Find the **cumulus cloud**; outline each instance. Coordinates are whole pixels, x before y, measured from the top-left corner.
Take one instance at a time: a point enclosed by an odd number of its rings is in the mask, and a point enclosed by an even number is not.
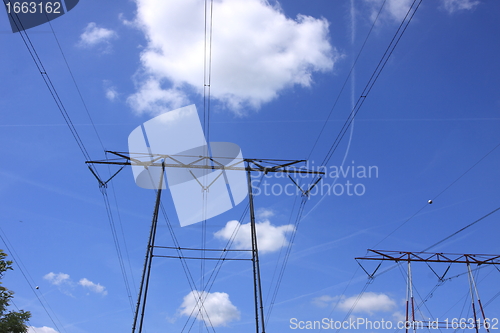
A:
[[[339,296],[333,296],[325,295],[317,297],[312,300],[312,304],[322,308],[337,306],[338,309],[344,311],[350,311],[353,307],[353,313],[359,313],[363,312],[372,315],[376,312],[388,312],[393,311],[396,307],[396,302],[387,295],[382,293],[366,292],[361,295],[355,295],[351,297]],[[399,318],[400,312],[396,312],[392,314],[394,318]]]
[[[190,315],[194,314],[198,320],[202,320],[209,325],[213,325],[214,327],[221,326],[226,326],[229,322],[240,319],[240,313],[236,306],[232,304],[227,293],[216,292],[212,293],[193,291],[183,298],[183,302],[179,310],[182,315],[190,316]],[[203,302],[198,301],[200,297]]]
[[[153,77],[148,78],[148,79],[141,81],[139,91],[129,97],[127,100],[129,104],[132,108],[140,113],[146,111],[156,115],[169,111],[169,110],[179,108],[190,103],[185,93],[178,87],[167,89],[162,88],[159,80]]]
[[[294,225],[273,226],[269,220],[265,219],[264,221],[256,223],[256,228],[259,252],[264,253],[277,251],[288,244],[286,237],[286,234],[294,231]],[[215,237],[224,240],[229,240],[232,236],[235,229],[239,227],[239,230],[234,239],[234,247],[238,249],[251,249],[251,230],[250,223],[240,225],[238,221],[234,220],[228,222],[225,227],[215,233]]]
[[[347,298],[341,300],[338,305],[339,309],[346,311],[348,311],[354,306],[353,313],[365,312],[364,313],[372,314],[376,312],[388,312],[393,310],[396,306],[396,302],[384,293],[364,292],[361,296],[357,295]]]
[[[52,328],[44,326],[42,327],[37,327],[31,326],[29,327],[28,328],[28,333],[58,333],[57,331]]]
[[[259,208],[256,213],[257,218],[266,220],[275,215],[273,211],[269,209],[261,208]]]
[[[117,98],[118,94],[115,87],[110,87],[106,88],[106,98],[111,101],[113,101]]]
[[[220,0],[213,3],[213,23],[211,96],[235,112],[241,112],[244,107],[258,108],[263,104],[276,98],[282,90],[295,85],[309,87],[313,81],[312,74],[316,71],[330,71],[340,55],[328,42],[329,23],[325,20],[299,14],[295,19],[287,18],[277,6],[272,6],[265,0]],[[137,14],[134,23],[145,34],[148,44],[141,55],[141,66],[136,76],[137,92],[128,99],[134,111],[156,114],[188,103],[188,93],[203,94],[204,74],[204,4],[202,0],[165,1],[147,0],[136,0]]]
[[[108,80],[103,80],[103,84],[106,98],[111,101],[115,101],[118,97],[119,94],[118,93],[116,87],[112,85],[112,83]]]
[[[444,9],[450,13],[453,13],[460,10],[471,10],[475,8],[476,6],[480,4],[480,1],[476,0],[442,0]]]
[[[89,280],[85,278],[79,280],[78,284],[92,291],[92,292],[99,293],[103,295],[107,295],[107,292],[104,286],[103,286],[98,283],[96,284]]]
[[[324,295],[314,298],[312,301],[313,304],[319,307],[324,308],[331,306],[332,302],[336,301],[340,297],[333,297],[328,295]]]
[[[98,283],[96,284],[86,278],[81,278],[77,284],[71,279],[69,274],[61,273],[56,273],[51,272],[47,274],[42,278],[48,281],[52,284],[58,286],[59,290],[65,294],[74,297],[71,293],[78,285],[93,292],[102,294],[103,295],[107,295],[107,291],[106,288]]]
[[[91,47],[100,44],[108,44],[110,40],[117,37],[117,33],[111,30],[104,28],[97,27],[96,22],[90,22],[86,27],[83,32],[80,36],[80,40],[78,45],[82,47]]]
[[[68,274],[62,273],[58,273],[56,274],[52,272],[50,272],[43,277],[44,279],[49,281],[51,284],[56,285],[60,285],[65,283],[69,283],[71,282],[70,277]]]

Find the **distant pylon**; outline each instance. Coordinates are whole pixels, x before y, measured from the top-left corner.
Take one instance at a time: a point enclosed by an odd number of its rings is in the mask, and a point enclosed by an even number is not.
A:
[[[440,253],[418,252],[394,251],[374,250],[368,249],[373,254],[363,257],[359,257],[355,258],[368,276],[373,279],[377,270],[380,268],[380,263],[377,267],[374,272],[370,274],[358,261],[359,260],[393,261],[397,263],[402,262],[407,262],[407,283],[405,325],[406,333],[411,329],[415,332],[417,328],[425,328],[429,329],[444,328],[450,328],[450,322],[430,322],[420,321],[415,319],[415,312],[413,292],[413,284],[411,266],[411,262],[422,262],[457,263],[466,264],[469,284],[469,289],[471,300],[471,305],[474,318],[473,326],[476,332],[478,333],[481,326],[489,333],[490,331],[490,325],[489,320],[486,316],[481,301],[475,280],[472,273],[471,264],[482,265],[500,265],[500,255],[476,254]],[[478,315],[476,306],[477,302],[483,322],[482,326]],[[444,281],[444,278],[448,271],[449,267],[442,276],[439,276],[433,271],[438,277],[440,281]]]

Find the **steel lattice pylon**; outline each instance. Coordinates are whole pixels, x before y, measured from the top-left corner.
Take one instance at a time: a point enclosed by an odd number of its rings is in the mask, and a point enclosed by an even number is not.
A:
[[[155,245],[156,232],[165,168],[207,169],[212,170],[235,170],[247,172],[248,198],[250,218],[252,249],[239,251],[251,251],[252,259],[227,258],[223,260],[251,260],[253,267],[253,276],[255,308],[255,315],[256,333],[265,333],[264,309],[262,293],[257,235],[251,178],[251,172],[274,173],[287,173],[295,185],[299,187],[302,195],[307,196],[320,180],[324,172],[307,170],[303,168],[295,168],[295,164],[306,162],[305,160],[250,159],[241,159],[229,165],[219,162],[225,157],[173,155],[134,153],[106,151],[118,158],[96,161],[86,161],[88,165],[97,164],[141,166],[145,168],[154,167],[161,167],[160,185],[157,191],[155,206],[150,231],[139,292],[132,329],[132,333],[141,333],[142,331],[147,298],[152,261],[153,257],[179,258],[209,260],[216,259],[203,257],[187,257],[155,255],[154,248],[174,248],[172,247]],[[311,174],[320,175],[316,181],[306,189],[301,188],[290,176],[290,174]],[[106,181],[103,181],[90,169],[100,184],[103,188],[121,169]],[[192,157],[194,162],[188,164],[181,162],[184,157]],[[200,310],[203,305],[203,301],[200,296]],[[226,248],[213,251],[228,251]],[[147,161],[143,160],[145,156],[150,157]],[[197,250],[192,248],[184,248],[188,250]]]
[[[488,333],[490,332],[489,325],[486,324],[488,319],[485,314],[478,291],[476,282],[472,273],[471,264],[479,265],[500,265],[500,255],[478,254],[437,253],[425,252],[393,251],[367,249],[370,254],[364,257],[359,257],[355,258],[370,279],[374,278],[376,273],[380,267],[381,262],[371,274],[360,264],[359,260],[393,261],[397,263],[407,262],[407,284],[406,307],[406,324],[405,322],[406,333],[411,329],[415,332],[418,327],[430,329],[431,328],[449,328],[449,322],[436,322],[436,327],[432,326],[430,322],[426,323],[415,319],[415,310],[413,292],[413,283],[411,267],[411,262],[422,262],[449,263],[450,265],[454,263],[466,264],[469,284],[469,289],[471,300],[471,305],[474,317],[473,329],[478,333],[481,326],[476,307],[476,300],[483,320],[483,326]],[[449,266],[442,276],[437,276],[442,282],[450,267]]]

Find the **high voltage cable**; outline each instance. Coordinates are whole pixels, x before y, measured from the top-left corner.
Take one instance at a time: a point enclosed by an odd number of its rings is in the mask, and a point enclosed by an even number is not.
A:
[[[318,142],[321,137],[332,114],[350,78],[352,73],[353,73],[356,65],[372,31],[373,30],[378,19],[387,0],[384,0],[380,8],[364,41],[357,55],[343,84],[327,117],[319,133],[307,158],[309,160]]]
[[[133,305],[130,285],[124,265],[120,244],[117,234],[112,212],[107,193],[106,188],[104,188],[105,193],[104,193],[103,197],[108,213],[112,234],[117,252],[119,263],[130,303],[133,312]],[[103,151],[106,151],[105,147],[95,125],[83,96],[60,44],[55,32],[49,19],[48,22],[59,49],[79,96],[82,103]],[[111,185],[118,216],[118,220],[122,234],[122,239],[125,249],[129,266],[129,269],[134,286],[135,286],[132,273],[132,268],[131,268],[127,245],[123,231],[123,227],[115,191],[113,185]],[[111,177],[111,172],[108,164],[108,171]],[[105,155],[107,159],[107,153]]]
[[[455,232],[441,240],[423,250],[420,252],[424,252],[440,244],[456,235],[461,232],[465,230],[489,216],[500,210],[500,207],[498,207],[490,212],[471,223]]]
[[[9,13],[12,20],[16,26],[23,41],[28,50],[29,53],[44,81],[59,110],[65,121],[81,152],[86,160],[91,160],[90,156],[86,148],[68,114],[65,108],[63,103],[58,94],[37,52],[22,24],[16,13],[15,16],[19,19],[17,20],[15,19],[13,14]]]
[[[196,308],[201,299],[200,295],[200,291],[197,290],[195,282],[188,265],[183,254],[182,249],[179,243],[165,209],[163,204],[160,199],[159,207],[163,216],[165,220],[173,242],[182,266],[185,274],[188,281],[189,286],[192,292],[197,294],[197,300],[196,304],[188,318],[182,330],[182,333],[187,325]],[[199,308],[200,310],[200,314],[203,318],[203,313],[201,313],[201,309],[205,310],[210,324],[213,331],[214,328],[208,315],[208,313],[204,307],[204,303],[202,301]],[[150,249],[148,244],[146,254],[147,252],[146,258],[151,250],[151,257],[154,257],[154,247]],[[144,281],[144,275],[140,286],[138,298],[142,298],[142,284]],[[154,191],[156,200],[158,200],[158,191],[161,189],[155,189]],[[152,184],[154,183],[152,176],[150,172],[147,173]],[[156,230],[151,229],[150,234],[151,238],[151,232],[156,233]],[[147,293],[147,289],[146,287],[145,293]],[[139,302],[138,300],[137,306],[139,306]],[[208,331],[208,326],[205,324]],[[146,268],[146,261],[144,266]],[[143,312],[144,310],[144,304],[143,306]]]
[[[337,136],[326,155],[321,165],[326,165],[330,160],[353,121],[376,82],[407,28],[419,7],[422,1],[414,0],[388,46],[357,101]],[[286,266],[286,261],[280,273],[281,276],[275,290],[276,295],[281,283],[282,275]],[[301,216],[307,199],[305,197],[304,203],[300,209],[299,215]],[[356,59],[357,60],[365,44],[368,37],[368,35]],[[338,97],[330,112],[330,115],[337,103]],[[385,3],[385,0],[376,18],[377,19]],[[343,91],[348,79],[346,79],[342,88]],[[350,76],[354,67],[354,64],[349,73]],[[296,226],[300,223],[300,217],[297,221]],[[316,145],[317,141],[316,141],[312,149],[313,150]],[[290,252],[288,249],[287,254],[287,258]],[[373,22],[372,29],[375,24],[376,21]],[[320,131],[320,137],[323,130]],[[268,310],[268,319],[270,314]],[[318,177],[313,182],[318,180]],[[291,247],[292,241],[289,246]],[[273,300],[275,297],[273,294]]]
[[[160,203],[160,207],[173,241],[180,260],[190,288],[192,292],[197,294],[199,300],[199,292],[197,292],[196,284],[184,256],[181,248],[169,219],[167,215],[166,211],[162,203]],[[213,331],[214,330],[213,326],[208,316],[208,313],[204,307],[203,303],[199,306],[200,312],[202,308],[207,315],[209,321],[211,326]],[[192,315],[196,308],[196,305],[187,320],[181,332],[183,332]],[[203,316],[202,312],[201,314],[202,318]],[[198,305],[198,300],[196,304]]]
[[[444,238],[430,246],[419,252],[424,252],[440,244],[453,237],[459,233],[465,230],[489,216],[500,210],[500,207],[499,207],[484,215],[478,219],[470,223],[464,227]],[[451,187],[459,180],[469,172],[488,156],[495,150],[500,146],[498,143],[494,148],[489,151],[481,158],[469,168],[446,187],[433,198],[434,200],[441,195]],[[415,213],[406,220],[399,226],[371,248],[375,247],[399,229],[414,217],[429,204],[425,204]],[[394,265],[379,273],[372,278],[374,278],[386,273],[396,267],[396,265]],[[450,279],[455,278],[453,277],[445,280],[443,282]],[[440,285],[436,285],[435,288],[436,288]],[[455,277],[462,275],[460,274]]]
[[[210,144],[210,132],[211,82],[211,67],[212,45],[212,32],[213,4],[213,0],[204,0],[204,43],[203,66],[203,118],[206,141],[206,153],[209,157],[211,153]],[[197,303],[201,301],[201,306],[198,307],[198,314],[203,318],[202,307],[204,303],[202,300],[204,289],[205,262],[206,232],[208,201],[208,195],[207,190],[203,189],[203,204],[201,234],[200,277],[200,287],[201,291],[198,292],[198,299]],[[212,329],[215,331],[207,311],[205,311]],[[208,179],[204,176],[204,188],[206,187]],[[202,330],[202,324],[200,321],[200,333]],[[194,320],[189,330],[190,331],[195,322]],[[204,163],[210,163],[207,159]],[[208,332],[208,328],[205,321],[205,325]],[[194,306],[193,311],[197,308]]]
[[[351,76],[354,72],[355,67],[357,63],[373,29],[385,5],[386,0],[384,0],[380,8],[362,45],[345,80],[329,113],[327,118],[324,123],[312,148],[307,158],[308,160],[313,152],[321,136],[324,131],[333,111],[335,108]],[[350,285],[359,267],[358,268],[353,275],[349,281],[342,294],[343,296]],[[275,295],[273,295],[273,302],[276,297],[279,286],[278,284],[276,287]],[[285,267],[282,267],[282,271],[280,278],[281,282],[283,272]],[[335,306],[335,308],[340,301],[340,297]],[[269,320],[270,312],[269,310],[267,320]],[[296,225],[298,226],[299,220]]]
[[[123,257],[118,236],[115,225],[111,207],[106,189],[104,186],[101,190],[108,217],[108,221],[110,225],[113,239],[119,262],[120,267],[124,281],[127,295],[133,312],[133,304],[130,285],[125,268]],[[50,21],[48,20],[49,25],[59,50],[62,56],[82,103],[103,151],[106,151],[103,143],[95,125],[83,96],[75,78],[65,55]],[[123,234],[123,230],[121,218],[119,213],[118,204],[116,198],[116,194],[112,186],[112,191],[114,196],[116,207],[118,214],[118,220],[122,233],[122,240],[126,251],[130,272],[131,273],[130,261],[128,255],[128,250],[124,235]],[[111,173],[108,165],[108,172]],[[105,155],[107,159],[107,153]]]
[[[416,309],[424,319],[424,315],[421,309],[423,305],[427,311],[428,311],[430,319],[435,320],[435,317],[432,315],[430,310],[427,305],[426,300],[423,299],[415,285],[412,283],[411,285],[413,290],[415,291],[417,295],[420,299],[420,301],[419,305],[417,305]],[[408,274],[406,270],[405,270],[401,267],[401,263],[398,263],[398,267],[400,272],[402,275],[405,282],[408,277]],[[414,297],[414,300],[416,300],[416,297]],[[441,332],[442,332],[440,328],[439,330]],[[414,312],[413,310],[413,314],[414,316]],[[396,332],[399,330],[398,328]]]
[[[11,12],[10,17],[18,29],[21,37],[30,55],[42,77],[47,87],[78,146],[83,155],[86,160],[91,160],[90,156],[81,138],[68,113],[40,58],[28,34],[25,30],[17,15],[17,22]],[[130,288],[124,267],[123,260],[112,216],[111,208],[107,196],[103,193],[104,202],[106,207],[111,228],[114,242],[117,250],[119,261],[128,295],[131,300]],[[57,44],[65,62],[85,109],[102,148],[104,149],[104,146],[79,88],[59,42],[50,21],[49,24]],[[98,177],[98,172],[92,164],[88,166],[94,174]]]
[[[447,186],[444,189],[431,199],[433,201],[440,196],[450,188],[475,167],[500,146],[499,142],[494,148],[489,151],[475,163],[465,171]],[[429,205],[426,203],[412,215],[392,231],[376,244],[372,248],[376,247],[386,239],[389,237],[402,227],[408,222],[412,219],[426,207]]]
[[[216,263],[216,264],[203,289],[206,293],[202,299],[197,301],[197,302],[181,332],[183,332],[197,306],[203,306],[204,303],[215,282],[217,277],[221,270],[223,264],[226,258],[230,251],[223,251]],[[226,244],[224,249],[230,249],[241,227],[242,223],[238,223],[238,224],[233,231]],[[247,204],[239,220],[237,221],[243,221],[248,212],[249,208],[249,204]],[[263,174],[256,188],[260,188],[261,183],[264,176]],[[201,301],[201,305],[197,305],[199,301]]]
[[[268,294],[271,294],[271,289],[273,285],[276,274],[283,250],[285,247],[287,241],[285,237],[280,248],[280,249],[273,272],[270,283],[269,284]],[[288,224],[290,224],[292,219],[297,199],[298,196],[295,196],[294,203],[293,203],[291,212],[288,220]],[[266,306],[269,306],[268,302],[266,302]],[[266,325],[268,322],[268,317],[266,320]]]
[[[268,309],[267,316],[267,320],[268,322],[278,293],[290,255],[297,231],[307,199],[305,195],[301,201],[298,211],[296,220],[294,226],[294,231],[291,236],[288,247],[286,249],[282,265],[279,272],[277,280],[275,289],[272,296]]]
[[[42,77],[51,95],[66,123],[79,148],[85,159],[90,160],[90,156],[78,132],[65,108],[63,103],[46,70],[28,34],[24,29],[22,23],[19,19],[17,14],[14,14],[18,20],[16,20],[13,14],[9,13],[12,21],[16,26],[23,41],[30,55]],[[25,278],[33,292],[36,296],[52,322],[57,329],[60,330],[50,314],[48,312],[45,306],[41,301],[38,295],[25,275]],[[24,273],[21,269],[21,271],[24,277]]]
[[[419,7],[422,1],[423,0],[414,0],[403,20],[393,37],[389,45],[386,49],[383,55],[371,76],[368,82],[365,86],[356,103],[345,122],[325,157],[321,165],[326,165],[329,161],[339,145],[341,141],[357,114],[361,108],[376,82],[398,44]],[[409,19],[407,19],[409,15]]]
[[[113,217],[108,195],[105,187],[102,187],[101,190],[107,213],[113,239],[114,244],[117,254],[119,261],[121,271],[123,276],[128,298],[131,307],[132,313],[134,310],[134,304],[133,306],[132,296],[128,279],[123,261],[120,244],[116,230],[114,219]]]
[[[204,66],[203,91],[204,113],[204,126],[207,143],[209,143],[210,135],[210,118],[211,96],[211,79],[212,57],[212,46],[213,26],[212,22],[213,16],[213,0],[205,0],[204,13]],[[209,10],[207,8],[209,2]],[[208,43],[206,42],[208,37]]]
[[[204,303],[215,282],[218,275],[226,258],[230,251],[223,251],[216,263],[216,265],[212,271],[212,272],[206,283],[205,287],[203,289],[206,293],[205,297],[201,299],[201,307]],[[241,227],[242,223],[238,223],[238,224],[233,231],[226,244],[224,249],[230,249]],[[243,221],[249,210],[249,204],[247,204],[239,220],[239,221]],[[256,188],[260,188],[264,174],[263,174]],[[198,300],[195,307],[198,306]],[[185,328],[186,324],[182,331],[183,332]],[[193,313],[191,313],[190,318]],[[189,317],[187,323],[189,322]]]
[[[55,40],[68,70],[72,79],[84,108],[93,128],[96,135],[101,146],[104,152],[106,150],[92,118],[89,111],[82,94],[78,85],[71,69],[65,55],[54,30],[50,21],[49,19],[48,22]]]
[[[423,0],[420,0],[416,6],[417,0],[414,0],[404,18],[393,37],[389,45],[383,55],[365,87],[337,136],[326,155],[321,165],[326,165],[330,160],[353,121],[373,87],[403,35]],[[363,289],[362,293],[358,295],[358,297],[349,311],[346,318],[350,315],[366,289],[368,285],[369,280]],[[279,285],[277,285],[277,289],[279,289]],[[297,224],[300,223],[300,218]],[[313,147],[314,150],[316,142]],[[381,8],[378,14],[380,14]],[[347,81],[343,83],[345,85]]]
[[[417,252],[418,253],[422,253],[438,245],[462,232],[477,223],[489,216],[500,210],[500,207],[497,207],[497,208],[493,210],[474,221],[470,223],[464,227],[455,232],[439,241],[421,251]],[[379,273],[372,277],[377,277],[391,270],[397,266],[395,265]]]
[[[35,333],[39,333],[39,332],[31,323],[29,319],[26,319],[28,326],[31,330],[31,331]],[[9,302],[16,308],[18,312],[21,311],[22,311],[12,299]]]
[[[56,329],[61,333],[61,330],[50,313],[47,308],[49,308],[52,312],[56,320],[60,323],[60,321],[54,312],[45,298],[44,299],[47,306],[43,303],[35,289],[32,283],[33,279],[26,268],[22,263],[20,257],[16,253],[14,249],[11,245],[9,246],[10,242],[2,228],[0,226],[0,238],[4,244],[7,250],[12,257],[14,262],[18,267],[21,273],[28,284],[30,288],[37,298],[42,307],[53,324]],[[63,329],[65,333],[64,326],[60,326],[64,328]],[[43,292],[41,295],[43,296]]]
[[[341,139],[342,139],[350,124],[359,110],[370,91],[388,60],[394,49],[422,1],[420,0],[403,31],[396,41],[393,48],[389,53],[386,59],[382,64],[382,59],[377,68],[381,65],[380,70],[375,76],[375,71],[370,79],[359,99],[345,123],[325,159],[323,165],[328,162],[332,155],[335,151]],[[491,150],[477,162],[468,169],[438,194],[435,198],[437,198],[452,186],[460,179],[496,149],[500,144]],[[443,242],[482,220],[483,219],[499,210],[500,210],[500,207],[496,209],[470,224],[424,250],[422,252],[427,250]],[[426,204],[402,224],[406,223],[427,206]],[[377,276],[382,274],[394,268],[394,266],[378,274]],[[393,233],[403,225],[400,225],[397,229],[392,232]],[[383,242],[390,234],[382,240]],[[395,41],[394,37],[391,44]],[[387,48],[384,58],[387,53]],[[399,26],[401,27],[403,23]]]

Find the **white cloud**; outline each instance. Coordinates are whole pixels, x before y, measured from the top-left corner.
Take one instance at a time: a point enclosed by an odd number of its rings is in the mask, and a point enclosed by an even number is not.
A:
[[[379,22],[383,20],[390,20],[398,22],[402,21],[406,15],[410,7],[413,0],[386,0],[383,10],[379,18]],[[376,18],[377,13],[379,12],[380,8],[384,2],[384,0],[365,0],[371,8],[371,15],[370,17],[372,21]]]
[[[37,327],[31,326],[29,327],[28,328],[28,333],[58,333],[57,331],[52,328],[44,326],[42,327]]]
[[[115,86],[113,86],[111,82],[107,80],[103,80],[103,84],[105,91],[106,98],[111,101],[115,101],[118,97],[118,95],[119,95]]]
[[[99,293],[103,295],[107,295],[107,291],[105,290],[106,288],[98,283],[96,284],[89,280],[85,278],[83,278],[79,280],[78,284],[96,293]]]
[[[322,295],[324,296],[320,296],[313,299],[312,302],[315,305],[322,308],[325,308],[331,305],[333,301],[339,300],[338,299],[338,297],[334,297],[326,295]]]
[[[275,215],[273,211],[269,209],[261,208],[259,208],[256,213],[257,218],[261,219],[265,219],[266,220]]]
[[[54,285],[60,285],[64,283],[69,283],[71,282],[70,277],[68,274],[62,273],[58,273],[56,274],[52,272],[48,273],[43,278],[47,280]]]
[[[276,251],[288,244],[286,237],[286,234],[294,231],[294,225],[273,226],[269,220],[263,220],[265,221],[256,223],[256,227],[259,252],[263,253]],[[215,237],[224,240],[229,240],[232,236],[235,229],[239,226],[239,230],[234,239],[234,247],[238,249],[251,249],[251,232],[250,223],[240,225],[238,221],[234,220],[228,222],[225,227],[215,233]]]
[[[93,292],[102,294],[103,295],[107,295],[106,288],[98,283],[96,284],[86,278],[79,279],[78,285],[74,283],[69,274],[61,273],[56,273],[51,272],[47,274],[42,278],[48,281],[52,284],[58,286],[59,290],[65,294],[69,296],[73,296],[70,291],[73,291],[77,285],[88,289]]]
[[[110,40],[117,37],[117,33],[112,30],[97,27],[96,22],[90,22],[86,27],[83,32],[80,36],[80,40],[78,45],[84,47],[91,47],[103,43],[109,43]]]
[[[237,307],[232,304],[227,293],[216,292],[212,293],[193,291],[183,298],[183,302],[180,308],[180,313],[183,315],[190,316],[191,314],[195,315],[198,320],[203,320],[209,325],[213,325],[214,327],[221,326],[226,326],[229,322],[240,319],[240,313],[237,308]],[[204,301],[199,303],[199,296]],[[200,312],[200,305],[203,304],[203,305]]]
[[[388,312],[392,310],[396,307],[396,302],[390,298],[390,297],[383,293],[365,292],[361,296],[357,295],[347,298],[341,300],[338,306],[340,310],[348,311],[355,305],[353,312],[355,313],[364,312],[370,314],[377,312]]]
[[[331,71],[340,54],[328,42],[328,24],[326,20],[298,14],[295,20],[286,17],[277,6],[271,6],[266,0],[219,0],[214,2],[213,13],[212,70],[211,96],[237,113],[247,106],[257,109],[263,104],[276,98],[283,89],[296,85],[307,87],[311,85],[313,71]],[[204,4],[202,0],[165,1],[147,0],[136,0],[137,10],[135,24],[146,36],[149,43],[141,55],[142,65],[136,77],[138,92],[130,97],[129,102],[136,112],[159,113],[188,103],[188,93],[203,94],[204,60]]]
[[[480,1],[476,0],[442,0],[445,10],[449,12],[449,13],[453,13],[460,10],[471,10],[475,8],[476,6],[480,4]]]
[[[150,77],[149,79],[142,81],[138,92],[130,96],[127,100],[134,110],[138,111],[139,113],[144,112],[149,112],[155,115],[163,113],[183,106],[184,105],[189,103],[187,96],[178,88],[166,89],[162,89],[160,82],[160,80]]]
[[[106,89],[106,98],[111,101],[113,101],[117,98],[118,94],[115,87],[110,87]]]

